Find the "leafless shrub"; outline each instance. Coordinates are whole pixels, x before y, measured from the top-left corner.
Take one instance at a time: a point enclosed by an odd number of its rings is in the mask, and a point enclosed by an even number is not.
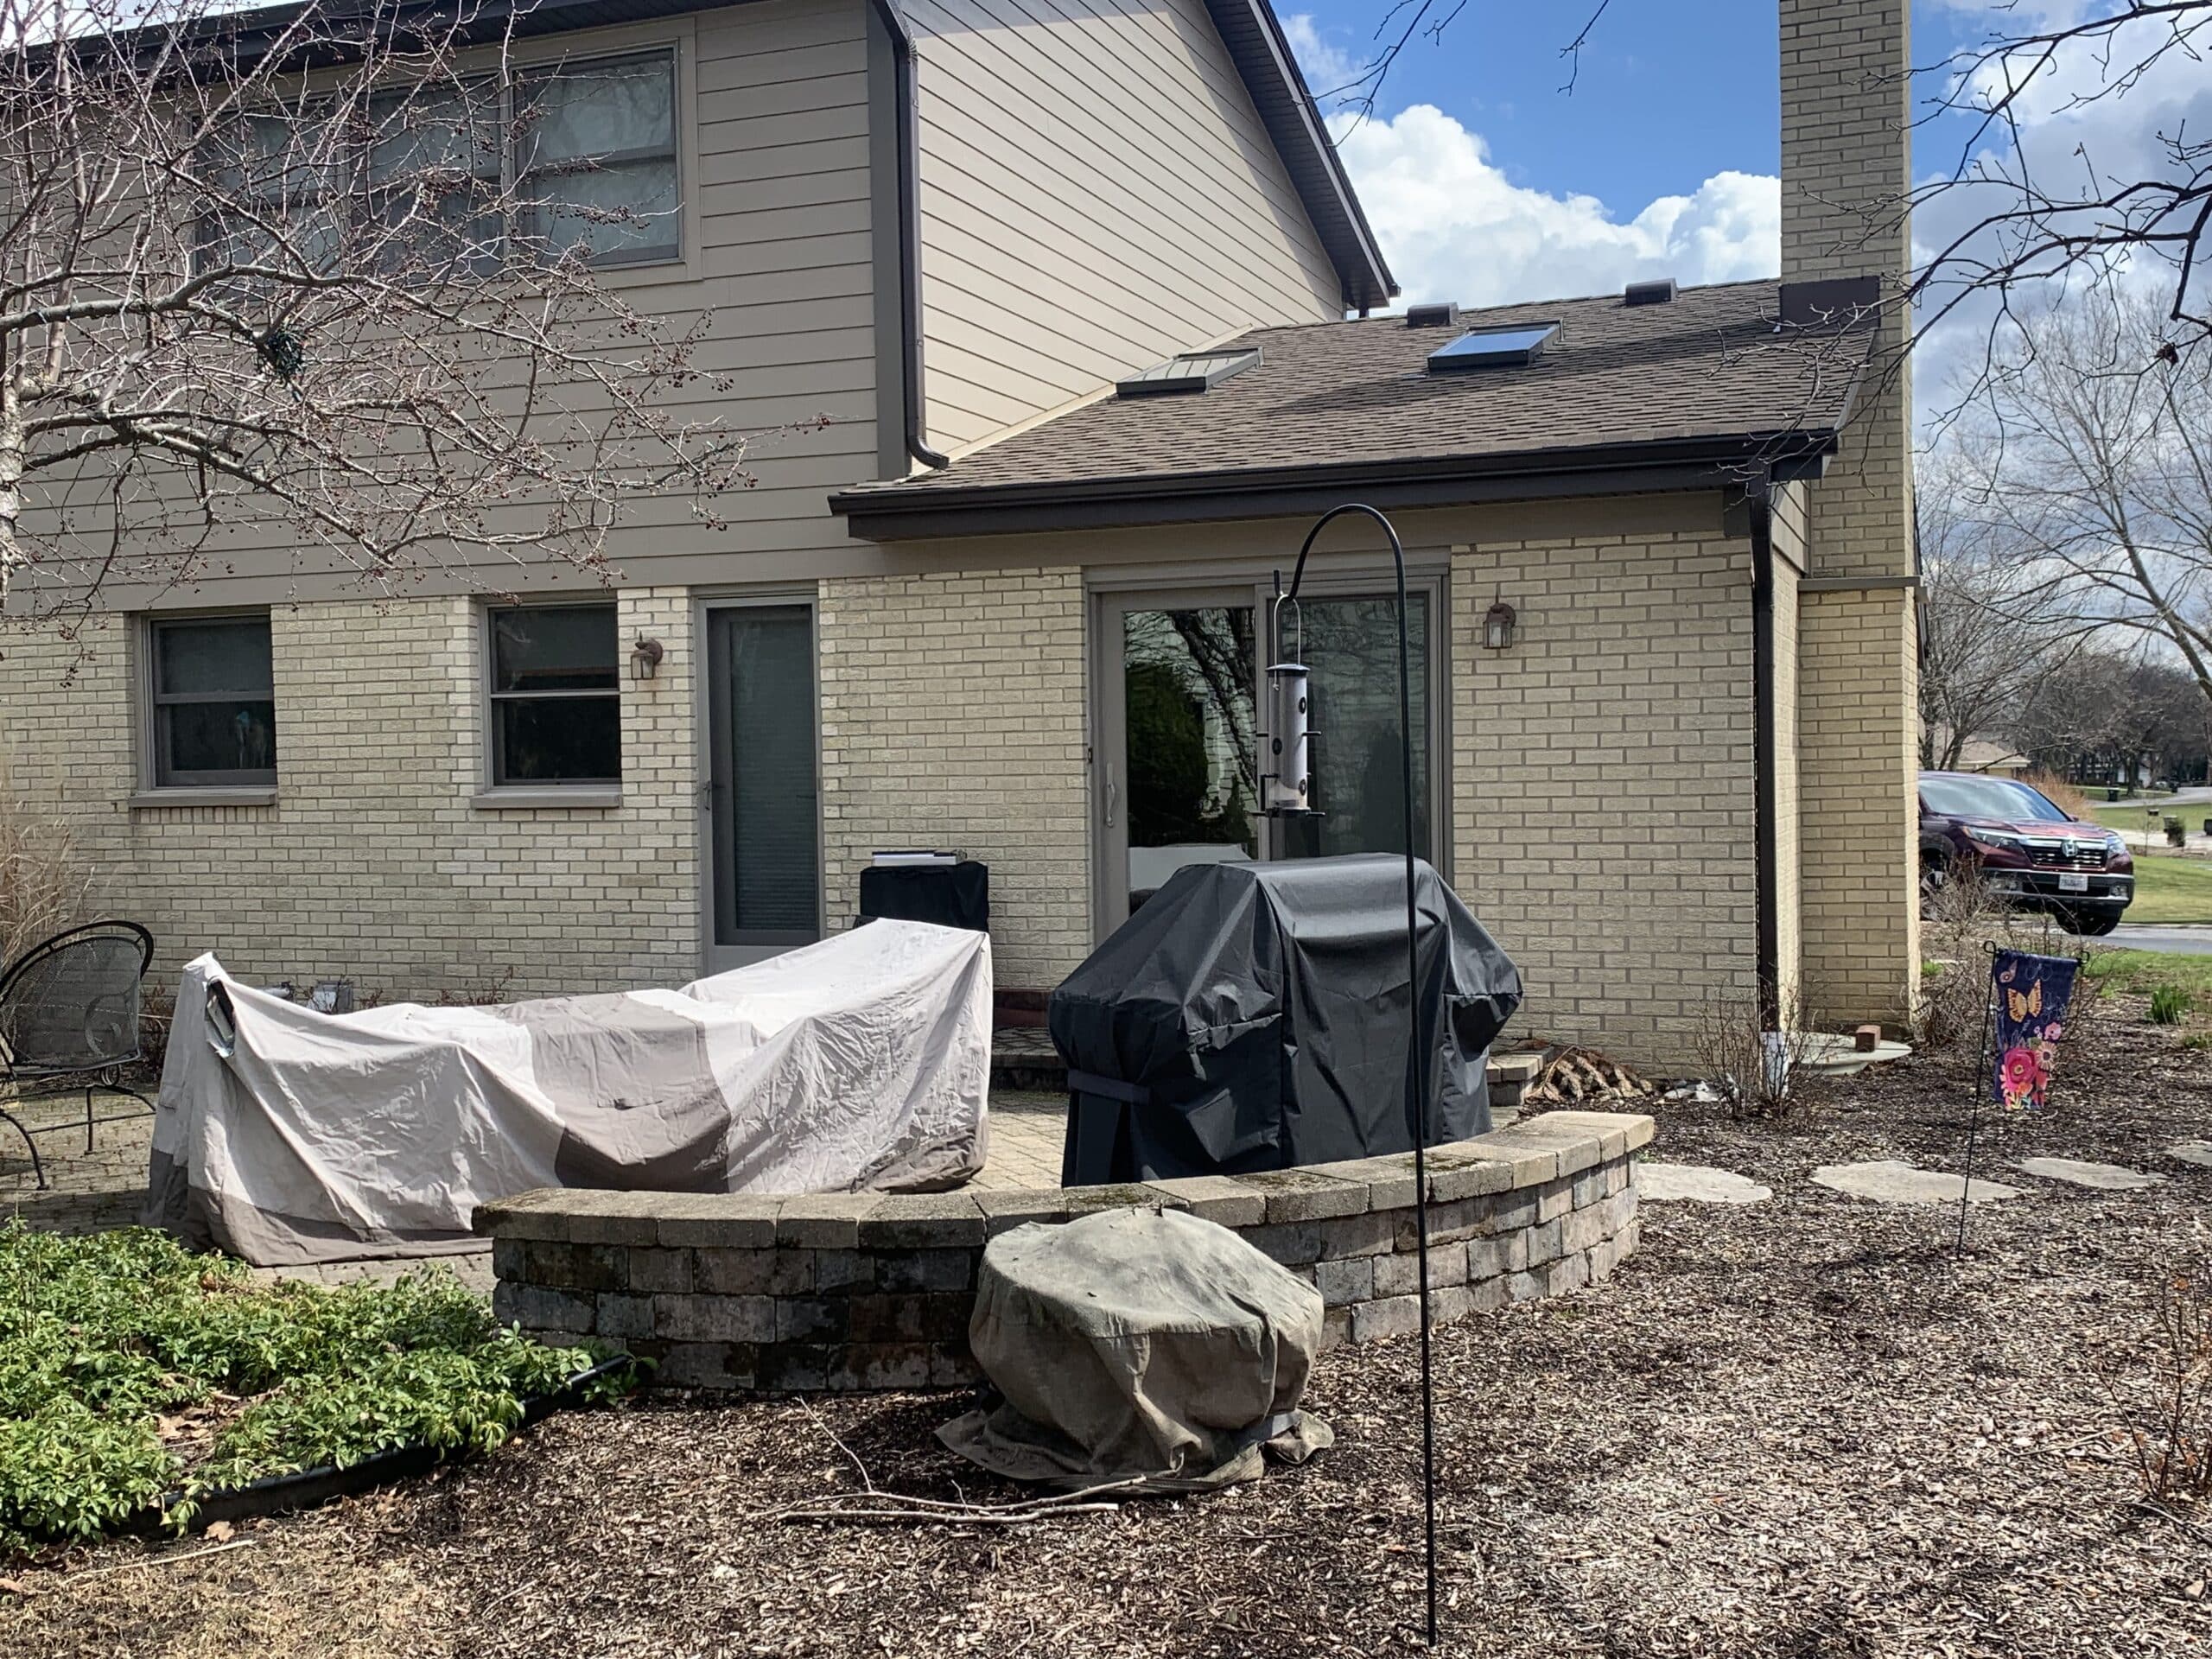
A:
[[[94,873],[80,855],[66,825],[28,805],[12,788],[0,756],[0,962],[12,962],[26,950],[54,933],[89,918],[95,888]]]
[[[1989,989],[1986,947],[2005,936],[2011,919],[2005,907],[1991,894],[1977,872],[1960,867],[1923,896],[1923,955],[1936,971],[1923,976],[1916,1033],[1923,1048],[1942,1052],[1979,1044],[1988,1005]]]
[[[2200,1261],[2166,1276],[2159,1286],[2152,1331],[2136,1376],[2125,1379],[2107,1372],[2104,1380],[2135,1457],[2143,1495],[2153,1501],[2190,1503],[2212,1498],[2212,1262]]]
[[[2030,772],[2021,780],[2037,790],[2076,820],[2087,822],[2093,821],[2090,804],[2086,796],[2071,782],[2053,772],[2044,770]]]
[[[1723,995],[1701,1003],[1693,1016],[1689,1050],[1700,1077],[1719,1094],[1723,1102],[1736,1116],[1774,1121],[1795,1115],[1808,1104],[1808,1074],[1803,1064],[1830,1040],[1805,1027],[1795,997],[1778,998],[1779,1017],[1770,1024],[1758,997]]]
[[[516,971],[512,967],[506,967],[487,978],[475,983],[442,987],[430,1000],[430,1006],[443,1007],[461,1007],[496,1006],[512,1001],[508,990]]]

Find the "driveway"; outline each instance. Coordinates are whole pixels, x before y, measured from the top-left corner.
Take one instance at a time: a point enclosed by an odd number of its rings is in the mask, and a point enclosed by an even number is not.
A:
[[[2106,947],[2161,952],[2212,955],[2212,925],[2123,924],[2097,943]]]

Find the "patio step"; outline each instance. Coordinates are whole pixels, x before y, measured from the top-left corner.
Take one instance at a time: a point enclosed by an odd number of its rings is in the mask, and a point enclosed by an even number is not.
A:
[[[1067,1065],[1054,1048],[1048,1032],[1041,1026],[1001,1026],[994,1032],[990,1084],[993,1091],[1065,1093]]]

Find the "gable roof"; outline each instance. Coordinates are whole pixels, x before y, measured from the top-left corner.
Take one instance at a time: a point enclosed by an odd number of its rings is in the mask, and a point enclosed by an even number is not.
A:
[[[1382,257],[1309,88],[1269,0],[1206,0],[1206,4],[1342,282],[1344,308],[1361,312],[1387,304],[1400,290]]]
[[[1464,311],[1451,327],[1411,327],[1402,316],[1255,330],[1214,351],[1257,348],[1259,361],[1201,393],[1097,400],[973,453],[936,474],[858,486],[830,497],[855,535],[879,538],[1272,515],[1343,498],[1349,488],[1408,505],[1553,494],[1715,486],[1764,469],[1784,477],[1816,474],[1849,410],[1874,336],[1870,321],[1787,329],[1779,323],[1781,284],[1760,282],[1683,289],[1673,302],[1629,306],[1618,296]],[[1559,322],[1543,352],[1525,366],[1429,373],[1427,357],[1470,327]]]

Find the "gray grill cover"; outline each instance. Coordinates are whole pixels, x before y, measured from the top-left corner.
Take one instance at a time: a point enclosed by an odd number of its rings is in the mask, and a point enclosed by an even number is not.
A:
[[[1152,1491],[1192,1491],[1258,1477],[1263,1447],[1296,1463],[1333,1442],[1327,1426],[1296,1409],[1323,1334],[1323,1302],[1319,1292],[1228,1230],[1181,1211],[1106,1210],[1065,1224],[1027,1224],[998,1236],[984,1250],[969,1334],[972,1353],[1006,1400],[995,1411],[970,1413],[940,1429],[940,1439],[954,1451],[1001,1476],[1076,1487],[1132,1481]]]
[[[1053,992],[1047,1017],[1052,1040],[1071,1070],[1063,1182],[1071,1185],[1288,1167],[1412,1150],[1404,1077],[1413,1008],[1407,989],[1404,861],[1400,855],[1363,855],[1321,859],[1185,867]],[[1433,868],[1417,861],[1421,1020],[1429,1065],[1430,1145],[1471,1137],[1491,1128],[1485,1071],[1488,1048],[1522,1001],[1516,968]]]

